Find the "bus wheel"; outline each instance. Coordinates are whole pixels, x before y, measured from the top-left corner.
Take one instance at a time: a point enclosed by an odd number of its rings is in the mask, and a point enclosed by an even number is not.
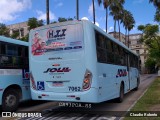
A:
[[[120,104],[123,100],[124,96],[124,85],[121,83],[120,89],[119,98],[117,99]]]
[[[19,96],[18,91],[17,93],[15,89],[9,89],[5,91],[2,99],[2,110],[5,111],[14,111],[18,108],[19,102]]]

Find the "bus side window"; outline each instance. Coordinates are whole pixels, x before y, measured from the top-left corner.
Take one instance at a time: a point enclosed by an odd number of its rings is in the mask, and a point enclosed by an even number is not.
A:
[[[107,55],[106,50],[107,45],[106,47],[106,41],[105,37],[101,34],[97,32],[96,33],[96,43],[97,57],[98,62],[102,63],[106,63],[107,61],[107,56],[106,53]]]
[[[0,54],[6,54],[6,49],[5,44],[1,43],[0,46]]]
[[[114,58],[113,49],[113,45],[112,41],[108,40],[107,41],[107,49],[108,47],[107,52],[107,56],[108,60],[107,58],[107,63],[112,64],[114,63]]]

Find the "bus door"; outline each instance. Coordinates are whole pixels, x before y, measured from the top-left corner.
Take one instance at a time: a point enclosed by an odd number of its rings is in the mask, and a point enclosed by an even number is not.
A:
[[[127,86],[128,89],[127,90],[128,92],[131,88],[131,73],[130,60],[129,54],[128,52],[126,58],[127,56],[127,70],[128,74],[127,78],[128,76],[127,81],[128,85]]]

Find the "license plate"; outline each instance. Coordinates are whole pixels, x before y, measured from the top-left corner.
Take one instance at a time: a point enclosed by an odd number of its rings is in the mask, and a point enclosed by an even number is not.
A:
[[[53,86],[58,87],[59,87],[63,86],[63,82],[58,81],[54,81],[56,82],[53,82]]]

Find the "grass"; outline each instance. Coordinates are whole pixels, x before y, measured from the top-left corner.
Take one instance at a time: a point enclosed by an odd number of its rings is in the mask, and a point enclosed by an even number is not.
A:
[[[159,116],[160,116],[160,77],[154,80],[154,81],[143,96],[138,100],[134,107],[130,110],[129,114],[127,114],[127,117],[124,118],[124,120],[160,120],[160,117],[148,117],[144,117],[144,113],[155,113]],[[139,113],[143,115],[143,117],[132,117],[130,114],[131,113],[139,114],[137,113]],[[157,112],[158,110],[159,112]]]

